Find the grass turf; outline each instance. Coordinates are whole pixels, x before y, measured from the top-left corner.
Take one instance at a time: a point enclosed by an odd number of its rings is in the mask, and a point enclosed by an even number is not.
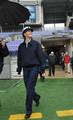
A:
[[[38,80],[36,88],[36,90],[41,96],[40,105],[39,107],[35,107],[34,103],[33,106],[33,112],[41,112],[43,114],[43,118],[41,119],[37,119],[40,120],[73,120],[73,116],[71,117],[67,117],[59,118],[56,113],[56,111],[67,110],[73,109],[73,80],[72,78],[70,79],[45,79],[45,82],[40,82],[42,81]],[[0,100],[1,104],[0,109],[0,120],[8,120],[9,116],[12,114],[21,114],[25,113],[25,99],[26,93],[24,85],[23,80],[21,80],[20,86],[11,87],[11,85],[12,85],[17,82],[17,80],[13,81],[15,80],[0,80],[0,90],[3,90],[8,89],[7,92],[0,92]]]

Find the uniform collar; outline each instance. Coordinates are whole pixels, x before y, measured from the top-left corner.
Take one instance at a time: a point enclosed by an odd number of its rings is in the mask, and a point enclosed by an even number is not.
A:
[[[32,39],[27,43],[31,45],[32,45],[32,41],[33,43]],[[26,45],[25,39],[23,43]]]

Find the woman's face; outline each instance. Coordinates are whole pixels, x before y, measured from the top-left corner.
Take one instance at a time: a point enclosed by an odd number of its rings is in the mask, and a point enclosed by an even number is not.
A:
[[[28,31],[24,33],[24,36],[29,39],[32,38],[32,34],[31,30],[28,30]]]

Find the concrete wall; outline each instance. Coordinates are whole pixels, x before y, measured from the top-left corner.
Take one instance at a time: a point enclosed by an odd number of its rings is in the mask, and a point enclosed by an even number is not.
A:
[[[72,57],[73,53],[73,38],[71,41],[70,39],[69,51],[70,56]]]
[[[4,59],[4,64],[2,73],[0,75],[0,79],[10,79],[11,72],[10,69],[11,68],[10,65],[10,56],[9,56],[5,58]]]
[[[10,69],[11,73],[11,79],[21,79],[23,76],[22,71],[20,75],[18,75],[17,71],[16,73],[17,65],[17,56],[13,57],[11,57],[10,66],[11,64],[11,71]]]
[[[17,71],[16,73],[17,65],[17,57],[15,56],[16,57],[11,57],[9,56],[4,59],[4,64],[2,73],[0,75],[0,79],[19,79],[23,78],[23,75],[21,71],[21,75],[18,75]]]

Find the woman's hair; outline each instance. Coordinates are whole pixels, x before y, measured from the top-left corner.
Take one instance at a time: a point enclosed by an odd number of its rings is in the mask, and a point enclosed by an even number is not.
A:
[[[25,35],[24,34],[23,32],[22,34],[23,38],[26,39]]]

